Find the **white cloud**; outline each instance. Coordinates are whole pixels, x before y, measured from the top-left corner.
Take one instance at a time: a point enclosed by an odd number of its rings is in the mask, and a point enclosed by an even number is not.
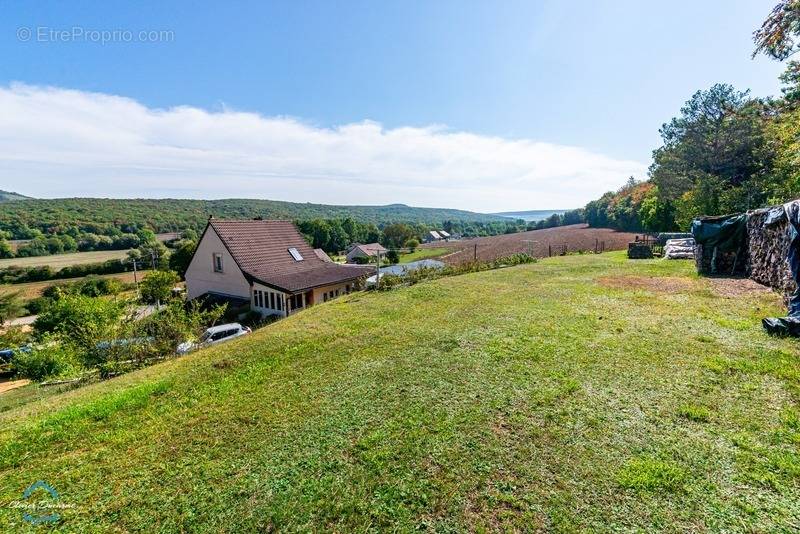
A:
[[[524,139],[506,139],[450,130],[442,126],[385,128],[371,120],[323,129],[290,118],[270,117],[227,109],[217,113],[191,107],[151,109],[129,98],[55,88],[13,84],[0,90],[0,188],[42,197],[85,196],[228,198],[242,197],[343,204],[405,203],[410,205],[452,207],[482,211],[576,207],[622,184],[629,175],[642,176],[646,166],[639,162],[615,159],[580,148]]]

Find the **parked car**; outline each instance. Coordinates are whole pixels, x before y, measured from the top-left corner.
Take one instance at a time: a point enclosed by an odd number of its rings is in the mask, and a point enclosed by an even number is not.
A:
[[[184,354],[203,347],[220,343],[251,333],[250,327],[244,327],[238,323],[230,323],[209,328],[202,335],[198,342],[187,341],[177,346],[177,354]]]

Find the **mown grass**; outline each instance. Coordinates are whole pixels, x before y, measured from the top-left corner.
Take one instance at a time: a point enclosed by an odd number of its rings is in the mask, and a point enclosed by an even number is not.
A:
[[[453,249],[445,247],[431,248],[417,248],[414,252],[402,254],[400,254],[399,259],[400,259],[399,263],[403,264],[424,259],[433,259],[453,251]]]
[[[693,274],[691,262],[628,261],[618,253],[546,259],[534,264],[437,280],[389,292],[351,295],[310,309],[239,340],[109,381],[12,408],[0,416],[0,503],[16,500],[34,480],[47,480],[73,508],[64,510],[57,527],[64,531],[191,531],[542,530],[790,531],[800,526],[800,367],[796,340],[767,338],[758,322],[765,315],[782,313],[779,299],[772,294],[725,298]],[[0,506],[0,529],[26,529],[19,510]],[[642,277],[660,282],[643,289]],[[637,285],[626,287],[626,277],[636,277]]]

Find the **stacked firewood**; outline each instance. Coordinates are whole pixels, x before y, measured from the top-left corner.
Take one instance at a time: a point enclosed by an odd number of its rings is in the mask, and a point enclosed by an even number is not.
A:
[[[750,278],[760,283],[788,294],[795,290],[796,285],[792,277],[787,257],[790,243],[789,228],[788,220],[785,215],[780,216],[780,209],[765,209],[748,212],[747,225],[749,248],[747,271]]]
[[[705,275],[723,275],[727,276],[744,275],[746,271],[747,260],[746,257],[746,249],[742,254],[738,254],[731,252],[721,252],[712,247],[707,247],[701,244],[695,244],[694,251],[694,256],[698,273]]]

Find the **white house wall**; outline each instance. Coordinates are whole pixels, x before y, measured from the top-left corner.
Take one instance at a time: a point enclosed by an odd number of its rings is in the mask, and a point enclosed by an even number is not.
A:
[[[209,292],[249,299],[251,298],[250,286],[236,263],[212,227],[209,225],[186,272],[187,295],[190,300]],[[223,272],[214,272],[213,255],[216,253],[222,254]]]
[[[256,311],[264,315],[271,315],[286,316],[286,302],[287,295],[283,293],[257,283],[254,283],[252,287],[252,293],[250,297],[251,309]],[[274,294],[276,303],[273,308],[271,294]],[[261,292],[260,295],[256,292]]]

